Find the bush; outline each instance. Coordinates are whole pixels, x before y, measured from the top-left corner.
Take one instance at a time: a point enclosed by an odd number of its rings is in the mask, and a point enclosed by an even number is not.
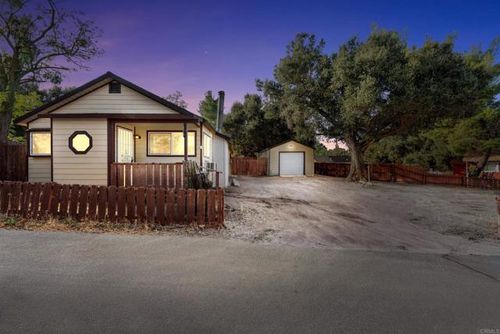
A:
[[[7,217],[4,222],[5,226],[15,226],[17,222],[15,218],[13,217]]]
[[[184,162],[184,168],[185,180],[187,188],[198,189],[207,189],[212,188],[212,182],[208,178],[208,174],[201,171],[196,162],[190,161]]]

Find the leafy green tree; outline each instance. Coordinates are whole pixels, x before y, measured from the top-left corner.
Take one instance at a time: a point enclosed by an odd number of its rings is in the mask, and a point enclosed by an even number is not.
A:
[[[315,156],[326,157],[348,157],[350,156],[349,151],[343,148],[339,147],[338,142],[333,149],[328,149],[323,143],[319,142],[317,144],[316,142],[314,154]]]
[[[405,137],[393,136],[382,139],[368,148],[366,155],[368,160],[372,162],[389,162],[394,163],[417,164],[427,169],[450,170],[452,160],[461,159],[464,155],[473,154],[482,156],[476,168],[477,173],[481,173],[493,150],[500,150],[500,108],[496,106],[491,106],[474,115],[457,121],[453,119],[446,119],[437,123],[435,127],[422,131],[415,135]]]
[[[17,94],[13,112],[13,118],[19,117],[24,114],[27,110],[31,110],[41,105],[42,103],[40,96],[37,92],[32,92],[24,94]],[[8,140],[15,141],[24,141],[24,129],[18,126],[12,125],[9,129]],[[3,103],[6,98],[6,92],[0,92],[0,103]]]
[[[47,89],[37,89],[37,91],[40,96],[41,100],[43,103],[47,103],[52,101],[74,90],[76,87],[72,86],[68,87],[62,87],[57,85]]]
[[[388,136],[376,142],[371,144],[367,149],[365,153],[365,158],[366,162],[373,163],[402,163],[404,157],[411,149],[408,143],[407,138],[400,136]]]
[[[490,85],[496,74],[492,51],[474,53],[466,56],[453,50],[454,42],[451,38],[441,43],[427,40],[421,48],[408,48],[405,40],[396,32],[374,29],[364,42],[354,37],[342,45],[337,53],[328,58],[323,53],[324,42],[316,42],[314,35],[300,34],[289,45],[285,56],[275,68],[273,81],[266,81],[260,84],[265,94],[272,98],[289,120],[302,120],[306,124],[316,124],[317,133],[343,141],[347,144],[351,155],[351,167],[348,180],[364,179],[363,161],[365,152],[371,144],[389,136],[414,134],[433,125],[439,120],[447,117],[458,118],[473,114],[491,98],[494,91]]]
[[[449,147],[449,136],[451,125],[450,120],[446,120],[443,124],[429,130],[421,131],[418,135],[408,137],[406,141],[407,147],[412,147],[403,158],[403,164],[416,164],[426,169],[430,169],[444,171],[451,170],[451,161],[460,159],[460,157],[454,154]]]
[[[335,102],[333,97],[326,88],[331,84],[331,58],[323,54],[323,49],[325,44],[323,40],[316,41],[315,36],[305,33],[301,33],[287,46],[286,55],[274,69],[274,80],[257,80],[257,89],[263,93],[267,106],[276,110],[285,121],[289,129],[293,130],[295,139],[305,144],[314,145],[317,136],[328,135],[323,128],[317,126],[319,120],[330,111]]]
[[[187,102],[183,99],[183,94],[178,90],[173,93],[170,94],[165,97],[166,100],[171,102],[183,108],[187,108],[188,106]]]
[[[390,136],[382,139],[370,145],[365,153],[366,161],[372,163],[393,163],[418,165],[426,169],[440,170],[445,171],[451,169],[451,162],[461,158],[453,153],[449,148],[448,139],[450,128],[443,126],[420,132],[416,135],[404,136]]]
[[[476,153],[482,156],[477,165],[477,173],[481,172],[485,166],[493,150],[500,150],[500,106],[486,108],[481,112],[469,118],[460,121],[452,130],[448,137],[450,150],[458,155],[464,155],[468,153]]]
[[[0,143],[6,141],[16,102],[16,95],[23,90],[23,86],[45,82],[60,83],[63,73],[72,70],[85,68],[85,62],[101,52],[96,42],[99,33],[92,22],[83,19],[78,13],[69,11],[58,7],[55,0],[47,0],[37,4],[32,1],[7,0],[0,2],[0,91],[6,95],[0,106]]]
[[[234,103],[229,114],[225,118],[223,125],[223,131],[231,137],[233,149],[237,155],[249,156],[253,156],[260,151],[270,146],[294,137],[293,132],[289,130],[282,118],[276,112],[271,109],[265,109],[261,96],[254,94],[245,95],[243,103],[239,102]]]
[[[314,155],[318,157],[325,157],[329,156],[330,151],[323,143],[319,142],[315,144],[314,151]]]
[[[207,120],[214,126],[216,125],[217,111],[218,103],[217,99],[213,98],[212,91],[207,91],[204,98],[199,104],[198,111],[203,118]]]
[[[344,148],[340,147],[339,146],[337,142],[336,145],[333,149],[329,150],[331,151],[331,156],[350,156],[350,154],[348,150]]]

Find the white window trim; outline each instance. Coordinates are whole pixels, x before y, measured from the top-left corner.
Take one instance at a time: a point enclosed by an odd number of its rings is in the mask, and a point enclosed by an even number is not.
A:
[[[33,134],[35,134],[46,133],[50,135],[50,139],[51,143],[52,143],[52,134],[50,130],[41,130],[33,129],[29,131],[29,156],[32,157],[51,157],[52,155],[52,144],[50,146],[50,153],[48,154],[43,154],[33,153]]]
[[[130,157],[131,162],[135,162],[135,140],[134,136],[135,136],[134,130],[128,128],[124,126],[118,125],[116,127],[115,153],[115,161],[120,162],[119,151],[119,132],[122,131],[127,131],[129,135],[130,133],[132,136],[132,153]]]
[[[203,157],[209,159],[211,159],[213,154],[213,138],[209,133],[203,132]],[[207,151],[206,146],[207,148],[207,144],[205,140],[205,136],[209,137],[210,139],[210,146],[209,153],[211,153],[207,155],[206,153]]]

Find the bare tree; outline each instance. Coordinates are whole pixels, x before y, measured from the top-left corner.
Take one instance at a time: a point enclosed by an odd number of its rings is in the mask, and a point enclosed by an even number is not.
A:
[[[92,21],[85,20],[81,13],[63,9],[57,6],[56,0],[1,0],[0,5],[0,91],[5,93],[6,98],[0,105],[0,143],[7,141],[7,135],[11,123],[16,94],[25,85],[49,82],[56,84],[60,83],[65,72],[86,69],[85,62],[102,52],[96,43],[100,33]]]
[[[175,104],[183,108],[187,108],[188,106],[187,102],[183,99],[183,94],[179,91],[178,90],[166,96],[165,99],[166,100]]]

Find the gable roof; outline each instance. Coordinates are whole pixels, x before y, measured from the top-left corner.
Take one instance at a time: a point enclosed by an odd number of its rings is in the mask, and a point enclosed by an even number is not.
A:
[[[271,146],[264,149],[257,153],[261,153],[263,152],[271,149],[281,145],[285,144],[289,142],[294,142],[298,144],[303,146],[308,147],[314,150],[314,147],[310,146],[311,145],[306,145],[301,143],[296,140],[292,139],[287,139],[289,140],[286,140],[277,144]]]
[[[478,163],[482,158],[482,156],[470,156],[472,157],[467,157],[463,158],[463,161],[466,162]],[[500,155],[493,155],[489,157],[487,162],[500,162]]]
[[[38,114],[48,109],[54,108],[48,111],[48,113],[87,94],[107,84],[112,81],[116,81],[125,86],[157,102],[162,105],[175,111],[181,114],[197,120],[202,120],[202,117],[198,116],[187,110],[171,102],[166,100],[151,92],[122,78],[115,74],[109,71],[104,74],[65,94],[15,119],[14,122],[17,123],[34,120]]]

